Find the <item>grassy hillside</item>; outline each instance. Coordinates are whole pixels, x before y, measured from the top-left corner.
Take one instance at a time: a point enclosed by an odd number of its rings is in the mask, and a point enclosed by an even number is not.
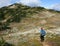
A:
[[[56,11],[50,9],[49,11],[49,10],[42,7],[29,7],[29,6],[26,6],[21,4],[18,4],[16,3],[9,6],[5,6],[5,7],[0,8],[0,24],[1,26],[0,26],[0,30],[4,29],[5,30],[7,28],[7,29],[10,29],[10,27],[6,27],[9,26],[11,22],[12,23],[12,22],[15,22],[16,23],[16,22],[18,23],[21,22],[22,20],[25,21],[26,18],[28,21],[29,22],[31,20],[31,21],[36,22],[35,20],[40,21],[41,19],[44,21],[45,21],[45,19],[50,19],[50,18],[48,18],[49,16],[53,16],[53,15],[59,15],[60,12]],[[49,20],[46,20],[49,21]],[[26,23],[28,23],[26,22]],[[44,19],[44,20],[43,19]],[[24,23],[24,22],[23,23]],[[40,23],[39,23],[40,24]]]

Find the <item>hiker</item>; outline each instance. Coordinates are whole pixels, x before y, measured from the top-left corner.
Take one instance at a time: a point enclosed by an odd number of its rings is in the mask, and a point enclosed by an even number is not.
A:
[[[41,28],[40,32],[40,36],[41,42],[44,42],[44,37],[46,34],[45,30],[42,28]]]

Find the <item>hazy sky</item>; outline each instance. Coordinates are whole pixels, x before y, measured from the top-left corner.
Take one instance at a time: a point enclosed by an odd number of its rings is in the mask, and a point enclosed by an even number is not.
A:
[[[14,3],[20,3],[31,6],[41,6],[47,8],[51,8],[55,9],[60,10],[60,0],[0,0],[0,7],[6,6],[10,5]]]

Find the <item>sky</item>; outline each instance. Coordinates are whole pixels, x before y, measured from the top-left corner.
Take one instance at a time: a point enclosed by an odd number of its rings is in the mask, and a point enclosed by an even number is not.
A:
[[[0,0],[0,7],[2,7],[10,5],[16,3],[21,3],[25,5],[32,6],[40,6],[50,9],[60,10],[60,0]]]

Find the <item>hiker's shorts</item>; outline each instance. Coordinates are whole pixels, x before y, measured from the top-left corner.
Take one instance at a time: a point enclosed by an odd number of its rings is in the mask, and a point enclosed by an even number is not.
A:
[[[43,42],[44,40],[44,36],[40,36],[41,41]]]

